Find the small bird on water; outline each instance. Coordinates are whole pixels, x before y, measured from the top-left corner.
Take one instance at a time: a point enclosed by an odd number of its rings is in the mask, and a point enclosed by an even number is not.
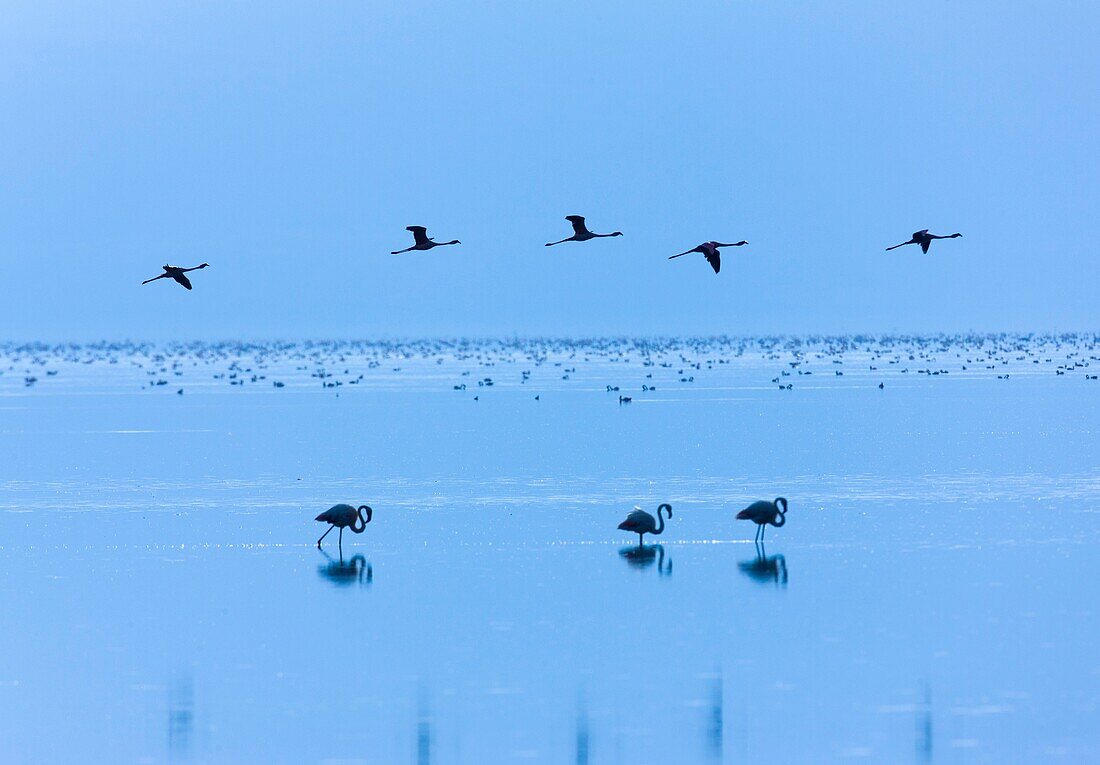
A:
[[[462,244],[459,240],[455,239],[448,242],[436,242],[427,237],[426,232],[426,228],[422,226],[407,226],[406,229],[412,233],[414,237],[414,245],[405,249],[391,252],[391,254],[399,254],[415,250],[420,251],[425,251],[440,246]]]
[[[671,256],[667,259],[675,259],[693,253],[699,253],[703,254],[715,273],[719,273],[721,265],[719,247],[727,247],[742,246],[749,243],[744,240],[734,243],[722,243],[715,241],[711,241],[705,242],[692,249],[676,255]]]
[[[617,231],[607,234],[600,234],[591,232],[586,226],[584,216],[576,215],[569,215],[564,218],[571,222],[574,232],[573,236],[554,242],[546,243],[545,246],[551,246],[569,241],[576,241],[581,242],[596,238],[614,237],[623,236],[622,232]]]
[[[184,275],[188,272],[203,269],[210,266],[207,262],[191,268],[183,268],[166,264],[162,266],[164,273],[142,282],[143,285],[164,278],[170,278],[188,290],[192,290],[192,285],[189,279]]]
[[[329,528],[317,541],[317,547],[321,548],[322,541],[333,528],[340,528],[339,543],[342,547],[342,535],[344,528],[349,527],[353,533],[359,534],[363,532],[367,523],[371,521],[373,512],[371,507],[362,504],[358,509],[346,504],[337,504],[319,515],[314,520],[331,524]],[[359,526],[355,525],[358,520]]]
[[[787,499],[778,496],[774,501],[756,501],[737,514],[736,520],[749,520],[758,524],[756,539],[762,542],[766,525],[770,524],[776,527],[782,527],[786,521],[785,516],[788,506]]]
[[[924,229],[913,233],[912,238],[908,241],[886,248],[886,252],[909,244],[919,244],[923,252],[927,254],[932,240],[938,239],[957,238],[962,236],[961,233],[954,233],[950,235],[943,236],[930,234],[928,229]]]
[[[639,534],[639,545],[643,544],[644,533],[659,535],[663,533],[665,527],[664,512],[667,512],[669,520],[672,516],[672,508],[670,504],[664,503],[658,507],[657,518],[637,506],[628,515],[624,521],[618,525],[618,529],[630,531]]]

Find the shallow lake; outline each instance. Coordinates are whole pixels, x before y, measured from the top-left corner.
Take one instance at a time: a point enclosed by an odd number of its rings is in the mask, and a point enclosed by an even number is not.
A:
[[[459,763],[980,762],[1100,762],[1100,387],[1097,337],[1003,337],[364,344],[0,346],[0,762]],[[316,515],[337,502],[371,505],[374,518],[362,535],[331,533],[318,551]],[[754,545],[754,527],[733,517],[753,500],[788,497],[788,522]],[[662,501],[675,508],[666,530],[643,546],[616,526],[636,504],[653,513]]]

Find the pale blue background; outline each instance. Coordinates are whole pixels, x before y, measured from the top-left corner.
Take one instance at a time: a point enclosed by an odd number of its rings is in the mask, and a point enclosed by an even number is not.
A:
[[[1097,264],[1100,7],[1092,3],[963,2],[679,3],[42,2],[6,2],[0,20],[0,323],[5,337],[20,339],[167,338],[654,333],[1094,329]],[[699,257],[667,263],[663,258],[711,237],[749,240],[716,279]],[[542,243],[566,235],[568,213],[586,214],[595,230],[624,230],[624,238],[544,249]],[[166,282],[139,288],[165,261],[189,265],[211,261],[190,295]],[[391,257],[415,222],[463,247]],[[887,254],[882,249],[925,227],[965,237],[936,245],[930,258],[911,247]]]

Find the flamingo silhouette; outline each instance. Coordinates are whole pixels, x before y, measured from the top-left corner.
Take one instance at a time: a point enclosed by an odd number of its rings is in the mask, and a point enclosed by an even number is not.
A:
[[[371,507],[362,504],[358,509],[346,504],[338,504],[317,516],[314,520],[331,524],[329,528],[317,541],[317,547],[321,549],[321,542],[333,528],[340,528],[340,540],[338,544],[342,547],[342,534],[345,527],[350,527],[353,533],[359,534],[363,532],[367,523],[371,521],[373,512]],[[361,523],[359,527],[355,525],[357,520]],[[363,510],[367,512],[364,520]]]
[[[164,278],[171,278],[188,290],[192,290],[192,285],[189,279],[184,275],[188,272],[203,269],[210,266],[207,262],[191,268],[183,268],[166,264],[163,267],[164,273],[150,279],[143,281],[142,285]]]
[[[727,247],[742,246],[749,243],[744,240],[734,243],[722,243],[715,241],[711,241],[705,242],[689,250],[679,254],[671,256],[667,259],[674,259],[692,253],[700,253],[704,255],[707,261],[711,266],[716,274],[719,273],[721,265],[719,247]]]
[[[617,231],[607,234],[600,234],[591,232],[586,226],[584,216],[576,215],[569,215],[564,218],[571,222],[574,232],[573,236],[554,242],[546,243],[545,246],[551,246],[569,241],[583,242],[594,238],[613,237],[623,236],[622,232]]]
[[[909,244],[919,244],[924,253],[928,253],[932,240],[939,239],[957,238],[962,236],[961,233],[954,233],[950,235],[943,236],[930,234],[928,229],[924,229],[913,233],[912,238],[908,241],[886,248],[886,252]]]
[[[422,226],[407,226],[406,229],[412,233],[414,237],[414,245],[405,249],[391,252],[391,254],[399,254],[414,250],[421,251],[425,251],[438,246],[461,244],[459,240],[455,239],[448,242],[436,242],[431,240],[426,234],[426,228]]]
[[[672,517],[672,506],[665,503],[658,507],[657,519],[652,515],[636,506],[633,511],[629,513],[625,520],[619,524],[618,529],[630,531],[638,534],[640,547],[643,543],[644,533],[650,533],[656,535],[662,534],[665,527],[665,521],[662,512],[667,510],[668,518]]]
[[[781,496],[772,501],[756,501],[737,514],[736,520],[749,520],[758,524],[756,539],[762,543],[766,526],[770,524],[776,527],[781,527],[786,523],[785,515],[788,505],[787,500]]]

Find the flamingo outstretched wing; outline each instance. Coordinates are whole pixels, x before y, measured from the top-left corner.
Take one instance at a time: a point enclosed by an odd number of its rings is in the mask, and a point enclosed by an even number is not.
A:
[[[412,232],[416,245],[421,245],[426,244],[430,241],[426,235],[426,227],[420,226],[410,226],[406,227],[408,231]]]
[[[588,233],[585,222],[584,216],[576,215],[570,215],[565,218],[570,221],[574,231],[578,235]]]

